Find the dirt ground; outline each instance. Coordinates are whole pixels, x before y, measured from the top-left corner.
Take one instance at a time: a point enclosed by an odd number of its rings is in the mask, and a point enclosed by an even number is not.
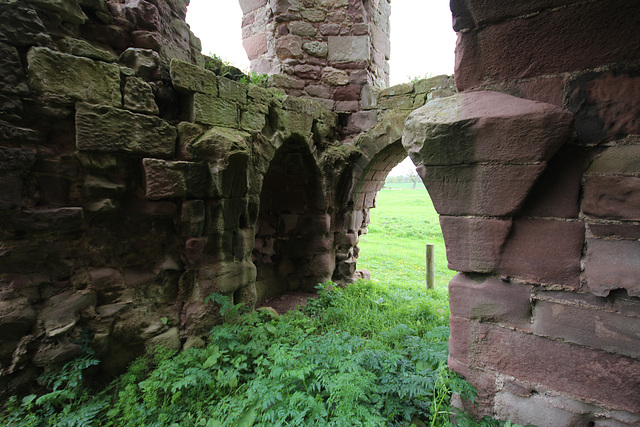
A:
[[[272,297],[260,303],[256,308],[261,307],[272,307],[277,313],[281,315],[289,311],[303,308],[309,298],[316,298],[318,294],[312,293],[299,292],[289,292]]]

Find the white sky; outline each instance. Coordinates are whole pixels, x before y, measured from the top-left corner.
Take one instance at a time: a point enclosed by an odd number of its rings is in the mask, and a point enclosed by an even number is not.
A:
[[[455,41],[457,37],[452,29],[449,0],[393,0],[391,4],[391,53],[390,66],[391,70],[390,81],[391,85],[407,82],[415,77],[422,77],[426,75],[453,74]],[[249,62],[243,49],[241,27],[242,13],[238,0],[191,0],[186,19],[194,34],[202,40],[202,52],[206,54],[213,53],[245,71],[249,71]],[[398,166],[399,170],[393,170],[392,174],[401,174],[407,168],[413,169],[413,164],[407,159]]]

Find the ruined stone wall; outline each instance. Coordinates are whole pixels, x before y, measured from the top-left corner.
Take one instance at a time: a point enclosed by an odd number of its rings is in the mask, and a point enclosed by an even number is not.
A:
[[[352,148],[338,148],[337,115],[316,103],[219,77],[200,67],[199,43],[184,24],[185,4],[181,1],[50,2],[0,1],[1,95],[0,146],[0,388],[5,395],[25,390],[48,365],[66,362],[81,352],[81,341],[93,348],[101,362],[98,374],[109,378],[147,348],[159,344],[175,349],[197,345],[219,319],[216,306],[204,300],[212,292],[221,292],[250,306],[259,299],[287,289],[307,289],[331,279],[335,265],[334,233],[335,190]]]
[[[251,70],[260,73],[274,74],[272,80],[275,86],[285,89],[288,94],[313,98],[323,105],[341,112],[353,112],[371,107],[373,99],[373,88],[387,87],[389,76],[389,27],[390,5],[389,0],[325,0],[319,1],[297,0],[239,0],[243,13],[243,44],[251,62]]]
[[[576,425],[619,426],[640,424],[640,172],[640,60],[639,3],[621,0],[512,2],[453,0],[451,6],[458,38],[455,81],[462,94],[410,116],[405,141],[437,206],[438,198],[450,267],[462,272],[450,284],[451,323],[450,366],[470,380],[480,391],[478,413],[544,426]],[[566,116],[574,115],[573,126]]]

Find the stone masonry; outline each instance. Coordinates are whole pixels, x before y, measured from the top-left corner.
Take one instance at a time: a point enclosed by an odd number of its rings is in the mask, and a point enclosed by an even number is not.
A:
[[[409,153],[440,214],[450,267],[460,273],[450,282],[451,332],[449,365],[479,389],[478,405],[457,401],[469,412],[543,426],[627,426],[640,424],[640,283],[640,137],[638,4],[625,1],[540,0],[508,5],[498,1],[452,0],[451,5],[458,40],[455,83],[447,75],[387,88],[389,0],[241,0],[245,46],[256,72],[269,71],[275,90],[241,84],[204,69],[199,42],[185,23],[186,0],[0,0],[0,355],[0,395],[28,392],[36,377],[51,365],[72,360],[80,352],[79,338],[86,338],[101,362],[95,375],[106,379],[122,371],[130,361],[155,344],[177,349],[201,344],[211,326],[220,321],[216,304],[203,302],[211,292],[220,292],[248,305],[289,290],[312,290],[319,281],[352,282],[356,271],[359,236],[366,232],[371,208],[388,172]]]

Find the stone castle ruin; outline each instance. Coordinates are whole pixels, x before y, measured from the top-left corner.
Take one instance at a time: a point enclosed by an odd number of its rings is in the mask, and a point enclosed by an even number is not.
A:
[[[243,43],[255,71],[270,73],[271,89],[241,84],[206,70],[198,41],[185,23],[186,0],[0,0],[0,390],[7,395],[26,389],[47,365],[71,360],[80,352],[79,338],[90,339],[105,378],[116,374],[147,347],[159,344],[176,349],[197,345],[219,319],[215,305],[203,302],[211,292],[221,292],[248,306],[289,290],[312,290],[317,283],[332,280],[348,284],[355,276],[359,239],[388,172],[409,154],[440,213],[450,267],[460,272],[450,283],[451,329],[449,365],[479,389],[478,406],[459,401],[469,412],[538,425],[620,426],[640,424],[640,67],[640,4],[624,0],[540,0],[505,4],[494,0],[452,0],[453,25],[458,34],[455,79],[443,76],[388,88],[390,0],[239,0],[243,11]]]

